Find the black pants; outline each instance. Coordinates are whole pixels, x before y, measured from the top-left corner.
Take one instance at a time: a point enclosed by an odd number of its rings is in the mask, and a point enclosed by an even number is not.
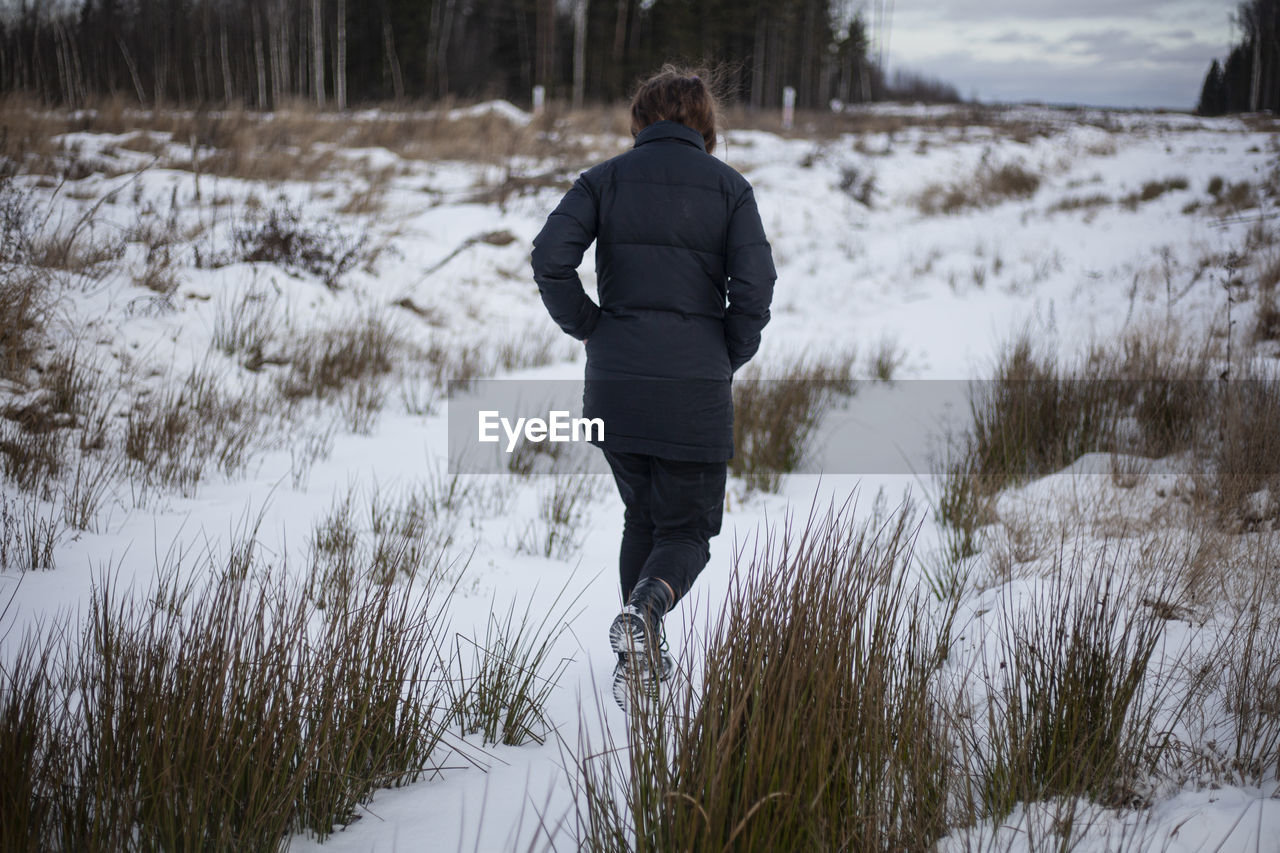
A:
[[[710,558],[709,539],[720,533],[726,484],[727,462],[681,462],[640,454],[604,451],[625,506],[624,525],[619,564],[622,599],[626,601],[635,585],[643,578],[656,577],[668,582],[678,599],[685,595]]]

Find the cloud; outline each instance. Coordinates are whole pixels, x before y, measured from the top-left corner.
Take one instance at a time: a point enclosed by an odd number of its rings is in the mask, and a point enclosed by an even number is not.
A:
[[[917,8],[896,12],[891,23],[889,59],[892,66],[910,68],[953,83],[964,93],[976,90],[983,97],[1004,100],[1039,100],[1103,105],[1185,107],[1193,105],[1209,63],[1229,50],[1233,35],[1228,17],[1235,0],[957,0],[937,0],[925,14]]]
[[[1045,37],[1036,33],[1017,30],[1007,30],[989,40],[993,43],[1000,44],[1018,44],[1041,45],[1046,43]]]
[[[989,60],[958,51],[938,58],[936,62],[912,65],[913,70],[944,79],[956,86],[964,96],[976,94],[980,100],[1001,102],[1042,101],[1047,103],[1118,107],[1160,107],[1188,110],[1194,106],[1207,64],[1183,67],[1172,73],[1168,67],[1130,67],[1121,69],[1111,65],[1087,64],[1076,67],[1011,60]]]
[[[1114,66],[1179,64],[1186,63],[1204,63],[1213,57],[1219,47],[1206,42],[1179,43],[1155,36],[1140,36],[1128,31],[1111,29],[1099,31],[1073,33],[1061,40],[1057,46],[1064,54]]]
[[[1060,0],[936,0],[928,6],[928,16],[970,21],[1027,20],[1109,19],[1121,16],[1132,18],[1149,19],[1156,14],[1165,23],[1187,18],[1226,17],[1234,10],[1235,3],[1221,0],[1124,0],[1123,4],[1112,0],[1074,0],[1067,2]]]
[[[1127,30],[1109,29],[1097,31],[1073,33],[1058,41],[1058,47],[1066,54],[1112,63],[1128,61],[1157,49],[1158,45],[1151,39],[1137,37]]]

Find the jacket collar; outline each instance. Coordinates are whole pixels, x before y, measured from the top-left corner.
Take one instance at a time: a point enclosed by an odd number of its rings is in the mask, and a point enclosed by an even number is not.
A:
[[[640,131],[635,140],[636,147],[658,139],[673,139],[693,145],[705,152],[705,143],[700,133],[682,124],[668,120],[662,120],[652,124]]]

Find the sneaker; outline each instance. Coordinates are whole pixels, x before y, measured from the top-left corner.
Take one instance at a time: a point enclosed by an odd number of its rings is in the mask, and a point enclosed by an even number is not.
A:
[[[612,681],[612,694],[615,701],[623,712],[630,712],[633,702],[657,699],[659,681],[652,677],[652,671],[647,668],[634,668],[624,655],[619,655],[619,661],[614,670]]]
[[[610,629],[611,647],[618,656],[618,667],[642,671],[648,671],[660,681],[667,681],[675,670],[661,621],[657,622],[655,629],[648,626],[642,611],[628,604],[615,619]]]
[[[612,650],[619,655],[619,670],[645,671],[650,680],[656,676],[657,681],[668,681],[675,668],[669,652],[662,623],[663,617],[673,604],[673,596],[665,583],[654,578],[647,578],[636,585],[627,603],[611,625],[609,634]]]

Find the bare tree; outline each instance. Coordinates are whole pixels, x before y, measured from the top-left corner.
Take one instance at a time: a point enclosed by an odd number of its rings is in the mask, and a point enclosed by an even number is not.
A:
[[[347,105],[346,98],[347,31],[346,26],[346,0],[337,0],[337,27],[336,50],[335,96],[339,112],[345,110]]]
[[[404,81],[396,50],[389,10],[384,0],[382,7],[382,28],[385,62],[389,65],[394,95],[397,101],[403,100],[405,95]]]
[[[574,109],[579,109],[583,106],[585,85],[585,67],[586,25],[588,0],[574,0],[574,45],[572,101]]]
[[[123,39],[118,34],[116,40],[124,59],[140,105],[146,105],[146,100],[145,93],[142,84],[136,65]]]
[[[220,54],[222,74],[224,102],[230,102],[235,96],[229,54],[227,30],[225,16],[222,16],[220,31]]]
[[[537,0],[535,82],[550,89],[554,76],[555,54],[555,0]]]
[[[313,91],[317,105],[321,107],[325,105],[324,48],[324,41],[322,7],[322,0],[311,0],[311,34]]]
[[[257,105],[261,110],[268,107],[266,63],[263,45],[263,38],[261,29],[260,10],[257,4],[249,3],[246,8],[251,18],[257,87]]]
[[[437,32],[437,38],[435,43],[436,77],[438,97],[445,98],[449,92],[448,59],[448,50],[453,27],[453,19],[455,0],[438,0],[434,7],[441,11]]]

